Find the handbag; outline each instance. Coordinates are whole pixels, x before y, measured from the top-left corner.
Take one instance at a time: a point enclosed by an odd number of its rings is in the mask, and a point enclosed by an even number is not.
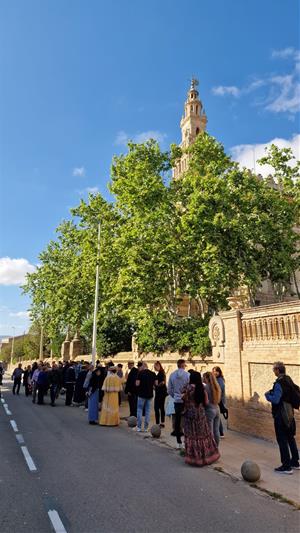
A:
[[[290,429],[293,423],[294,419],[294,411],[292,406],[289,402],[282,401],[280,408],[280,412],[285,426],[289,429]]]
[[[226,420],[228,419],[228,414],[229,414],[228,410],[224,404],[222,400],[221,400],[219,404],[220,411],[222,415],[223,415]]]

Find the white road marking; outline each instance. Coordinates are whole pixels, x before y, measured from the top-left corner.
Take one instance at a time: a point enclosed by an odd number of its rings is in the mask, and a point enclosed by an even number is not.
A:
[[[3,404],[3,406],[7,415],[10,416],[12,415],[11,411],[8,409],[8,405],[7,404]]]
[[[49,510],[48,513],[49,518],[55,531],[55,533],[67,533],[67,532],[63,524],[57,511],[55,510]]]
[[[26,446],[21,446],[21,449],[22,451],[27,464],[30,471],[36,471],[37,469],[33,460]]]
[[[5,402],[4,398],[1,398],[1,402],[4,403],[5,403]]]
[[[19,444],[24,444],[25,440],[24,442],[24,438],[22,434],[18,433],[17,435],[16,433],[16,438]]]
[[[16,423],[14,420],[10,420],[10,423],[13,429],[16,433],[19,431]]]

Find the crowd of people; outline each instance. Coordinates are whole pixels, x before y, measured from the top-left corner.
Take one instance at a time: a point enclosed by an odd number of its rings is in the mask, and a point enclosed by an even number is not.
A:
[[[226,417],[225,381],[220,368],[216,366],[212,372],[206,372],[202,378],[200,373],[193,370],[186,371],[186,362],[181,358],[177,364],[177,370],[171,374],[168,384],[163,366],[158,360],[154,365],[154,371],[148,369],[147,363],[141,361],[135,366],[133,361],[129,361],[127,370],[124,375],[122,363],[116,366],[110,361],[104,368],[98,360],[95,366],[83,361],[79,362],[51,363],[36,362],[23,369],[20,363],[13,373],[13,394],[19,395],[22,383],[26,396],[31,396],[32,402],[42,406],[45,402],[45,397],[49,394],[50,404],[53,408],[59,395],[65,395],[65,406],[75,405],[84,407],[87,411],[89,425],[116,426],[120,423],[120,405],[125,394],[128,399],[129,415],[137,418],[136,432],[148,432],[150,423],[153,396],[155,419],[160,428],[165,428],[166,406],[168,416],[172,417],[172,435],[176,438],[178,450],[183,448],[182,437],[185,437],[186,462],[200,466],[214,462],[219,458],[219,438],[224,436],[222,423],[220,419],[220,409]]]
[[[219,447],[220,438],[224,438],[224,429],[221,414],[226,421],[229,412],[226,406],[225,381],[221,368],[217,366],[203,374],[193,369],[186,370],[187,365],[185,359],[178,359],[176,371],[172,372],[167,383],[165,370],[158,360],[154,365],[154,371],[150,370],[146,362],[140,360],[135,367],[134,361],[129,361],[127,370],[124,375],[122,363],[115,366],[112,361],[103,367],[98,360],[95,366],[87,362],[36,363],[23,369],[20,363],[13,373],[13,394],[19,394],[22,381],[26,396],[32,396],[32,402],[41,405],[45,403],[45,396],[49,394],[50,403],[53,408],[59,395],[65,395],[65,406],[75,405],[84,407],[88,414],[88,421],[90,425],[118,426],[120,422],[120,404],[127,395],[130,417],[136,417],[136,432],[148,432],[150,422],[153,399],[156,424],[164,429],[166,415],[172,418],[172,436],[176,437],[177,449],[185,449],[185,460],[187,464],[201,466],[212,464],[220,458]],[[271,402],[276,436],[280,450],[282,465],[275,470],[280,473],[292,473],[292,469],[300,469],[299,456],[295,439],[296,426],[292,408],[296,407],[300,393],[299,389],[286,374],[283,363],[275,363],[273,369],[277,378],[272,390],[266,392],[266,399]]]

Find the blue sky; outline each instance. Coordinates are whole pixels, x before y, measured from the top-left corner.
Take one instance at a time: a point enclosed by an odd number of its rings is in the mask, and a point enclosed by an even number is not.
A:
[[[249,3],[238,0],[191,0],[187,2],[176,0],[88,0],[1,0],[0,12],[1,53],[0,124],[0,179],[1,208],[0,213],[0,334],[12,334],[12,325],[18,334],[28,327],[28,299],[21,296],[19,285],[26,271],[32,271],[38,260],[38,254],[53,236],[57,224],[68,215],[68,209],[78,204],[80,197],[96,189],[108,197],[106,186],[112,155],[125,150],[124,142],[127,138],[144,139],[151,135],[157,137],[166,149],[171,142],[180,142],[179,123],[191,75],[200,79],[200,93],[208,118],[208,131],[222,142],[242,164],[253,166],[253,152],[258,157],[266,144],[277,138],[279,144],[296,148],[299,141],[299,59],[298,0],[253,0]]]

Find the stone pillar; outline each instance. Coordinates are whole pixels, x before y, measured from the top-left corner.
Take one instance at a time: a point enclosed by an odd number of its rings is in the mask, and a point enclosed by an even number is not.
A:
[[[220,316],[224,324],[225,336],[225,352],[224,356],[227,380],[226,381],[226,392],[227,396],[241,400],[244,400],[244,386],[242,356],[242,345],[243,339],[242,335],[241,312],[237,309],[233,309],[233,310],[220,313]]]
[[[70,351],[69,356],[70,354],[70,359],[73,360],[78,356],[82,355],[82,342],[81,342],[79,330],[77,330],[73,339],[70,344]]]
[[[65,340],[62,344],[61,349],[61,356],[63,360],[64,361],[68,361],[70,358],[70,336],[69,331],[68,329]]]

